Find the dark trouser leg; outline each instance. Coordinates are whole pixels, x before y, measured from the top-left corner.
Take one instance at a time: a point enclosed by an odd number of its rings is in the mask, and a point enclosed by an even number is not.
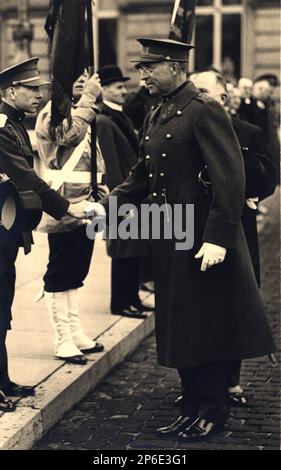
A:
[[[230,365],[230,370],[228,387],[235,387],[239,385],[240,381],[241,362],[242,361],[233,361],[229,363]]]
[[[64,292],[68,290],[75,289],[82,287],[89,270],[92,255],[94,246],[94,241],[89,239],[86,234],[86,228],[83,226],[69,232],[48,234],[49,250],[49,261],[46,274],[44,276],[45,290],[48,292]]]
[[[10,381],[8,373],[8,362],[6,346],[5,344],[7,331],[10,327],[10,323],[12,316],[11,311],[15,290],[15,282],[16,276],[15,267],[15,263],[19,247],[17,238],[11,240],[5,245],[0,248],[0,389],[6,385]]]
[[[135,305],[139,300],[138,294],[139,288],[139,273],[140,257],[132,257],[128,258],[112,258],[111,283],[111,311],[122,309],[131,305]]]
[[[0,332],[5,330],[10,329],[10,322],[12,317],[11,313],[11,309],[14,297],[15,289],[15,282],[16,276],[15,267],[15,263],[19,248],[18,244],[18,240],[16,239],[9,240],[9,242],[0,248]]]
[[[183,381],[183,393],[182,416],[197,416],[213,422],[223,424],[227,419],[229,411],[228,389],[229,377],[230,363],[225,362],[213,363],[198,367],[189,369],[180,369],[180,374]]]
[[[2,333],[0,330],[0,390],[6,386],[10,381],[8,374],[8,360],[6,346],[5,341],[6,343],[6,337],[7,331],[3,331]]]
[[[148,245],[147,254],[141,257],[140,262],[140,283],[144,283],[149,282],[154,280],[154,271],[153,260],[152,245],[149,243]]]

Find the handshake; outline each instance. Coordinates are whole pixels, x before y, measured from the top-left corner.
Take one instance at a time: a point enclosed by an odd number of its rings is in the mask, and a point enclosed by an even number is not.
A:
[[[90,202],[86,200],[76,203],[71,203],[68,209],[67,213],[73,217],[75,218],[82,219],[85,224],[90,224],[93,217],[106,217],[106,212],[104,208],[100,203],[94,202]]]

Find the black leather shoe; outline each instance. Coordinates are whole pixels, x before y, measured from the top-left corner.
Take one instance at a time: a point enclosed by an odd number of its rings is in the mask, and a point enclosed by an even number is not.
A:
[[[34,396],[35,394],[35,387],[31,386],[26,386],[17,384],[13,382],[10,382],[7,386],[3,388],[4,392],[9,396],[17,397],[21,397]]]
[[[156,431],[157,434],[163,436],[168,436],[166,437],[172,436],[177,434],[181,431],[185,429],[189,426],[194,422],[195,418],[188,417],[184,417],[180,416],[176,421],[169,425],[165,427],[158,428]]]
[[[186,442],[192,442],[205,441],[214,435],[222,431],[224,426],[221,424],[214,423],[210,421],[206,420],[202,418],[197,418],[197,420],[190,426],[186,429],[182,431],[178,434],[179,439]]]
[[[69,363],[77,365],[86,365],[88,361],[86,357],[83,355],[74,355],[76,356],[64,357],[57,356],[57,358],[66,362],[67,363]]]
[[[99,353],[103,351],[104,350],[104,346],[100,343],[96,342],[95,346],[91,348],[85,349],[80,349],[81,352],[86,354],[89,353]]]
[[[1,389],[0,392],[0,412],[13,412],[16,408],[14,404],[5,394]]]
[[[248,406],[248,401],[246,397],[242,391],[242,393],[236,392],[229,392],[229,398],[230,404],[231,406],[240,407],[244,407]]]
[[[142,312],[138,309],[133,306],[131,306],[118,310],[113,310],[112,313],[113,315],[126,316],[124,317],[134,318],[143,319],[147,318],[147,315]]]
[[[174,400],[173,405],[174,407],[179,408],[181,407],[183,400],[183,396],[181,395],[179,396]]]

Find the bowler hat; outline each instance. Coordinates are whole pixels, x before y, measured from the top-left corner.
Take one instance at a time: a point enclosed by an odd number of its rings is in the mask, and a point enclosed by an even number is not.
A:
[[[269,82],[271,86],[275,87],[279,86],[280,83],[278,79],[277,75],[269,73],[266,73],[261,75],[256,78],[255,77],[254,83],[265,80]]]
[[[139,38],[137,40],[143,47],[139,57],[137,60],[131,60],[131,62],[135,62],[137,68],[140,63],[162,62],[165,61],[188,62],[188,53],[194,46],[190,44],[183,43],[175,40],[167,39],[140,38]]]
[[[108,85],[115,82],[125,82],[131,79],[128,77],[124,77],[121,70],[118,66],[114,65],[107,65],[99,69],[98,73],[101,81],[101,85],[104,86],[104,85]]]
[[[18,85],[31,86],[29,87],[48,85],[50,82],[41,79],[39,73],[38,69],[38,65],[39,57],[34,57],[7,68],[0,73],[0,89],[4,89],[9,87]]]

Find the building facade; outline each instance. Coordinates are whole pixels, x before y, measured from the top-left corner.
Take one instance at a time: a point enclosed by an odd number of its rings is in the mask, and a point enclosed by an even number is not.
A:
[[[196,49],[191,55],[189,67],[190,71],[201,70],[210,65],[223,70],[229,75],[234,77],[245,76],[253,78],[265,72],[276,73],[279,77],[280,9],[280,0],[197,0],[196,25],[193,39]],[[138,75],[129,60],[138,53],[139,47],[135,39],[140,36],[167,37],[174,4],[174,0],[95,0],[94,15],[95,52],[97,64],[119,63],[125,73],[132,76],[131,87],[138,83]],[[30,54],[41,58],[40,63],[41,71],[46,77],[48,73],[47,38],[43,27],[48,11],[49,0],[0,0],[0,65],[2,69],[14,63],[18,55],[14,39],[14,32],[17,27],[19,7],[26,8],[32,28],[33,36],[30,46]]]

